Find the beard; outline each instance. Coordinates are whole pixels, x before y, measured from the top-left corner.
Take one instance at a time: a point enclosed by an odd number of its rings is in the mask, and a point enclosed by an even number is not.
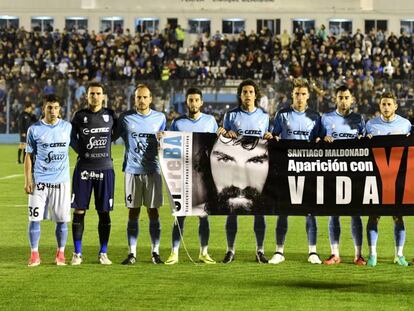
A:
[[[217,200],[218,208],[224,210],[228,211],[231,213],[244,214],[251,213],[254,206],[258,203],[260,196],[260,192],[255,188],[251,187],[247,187],[243,189],[233,186],[225,187],[222,191],[217,194]]]

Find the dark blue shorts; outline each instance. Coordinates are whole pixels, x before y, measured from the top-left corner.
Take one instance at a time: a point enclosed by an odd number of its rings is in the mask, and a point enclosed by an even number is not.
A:
[[[89,209],[89,205],[93,189],[94,192],[95,202],[95,207],[97,211],[105,211],[107,212],[113,210],[114,196],[114,189],[115,177],[113,169],[101,170],[87,170],[76,167],[74,171],[72,183],[72,202],[71,204],[72,208],[81,209]]]

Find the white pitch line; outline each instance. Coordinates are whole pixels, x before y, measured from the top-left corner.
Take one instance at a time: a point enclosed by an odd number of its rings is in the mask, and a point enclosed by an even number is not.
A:
[[[24,176],[24,174],[15,174],[13,175],[7,175],[9,176],[0,177],[0,180],[12,179],[13,178]]]

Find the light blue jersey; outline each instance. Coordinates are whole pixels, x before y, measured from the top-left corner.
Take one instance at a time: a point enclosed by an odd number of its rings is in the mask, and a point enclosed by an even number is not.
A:
[[[152,110],[146,115],[139,114],[135,110],[131,110],[121,115],[119,123],[119,134],[123,139],[125,143],[125,151],[123,167],[124,172],[132,174],[151,174],[156,172],[160,172],[159,162],[157,157],[158,151],[158,144],[155,133],[166,130],[166,119],[164,114],[160,112]]]
[[[57,184],[70,181],[69,166],[69,152],[70,136],[72,127],[70,123],[60,119],[58,119],[57,123],[53,125],[48,124],[41,120],[29,127],[27,135],[27,141],[26,152],[34,155],[34,182],[37,183],[41,182],[44,183]]]
[[[217,122],[213,116],[202,113],[197,120],[191,119],[186,115],[181,116],[173,121],[170,128],[171,131],[191,132],[204,133],[216,133],[218,128]]]
[[[260,108],[256,108],[253,112],[248,112],[244,110],[240,107],[237,107],[227,112],[224,117],[223,125],[224,129],[228,131],[231,130],[235,132],[239,135],[260,137],[261,139],[265,133],[269,131],[269,118],[268,114],[264,110]]]
[[[320,134],[320,115],[316,112],[310,109],[309,108],[302,112],[297,111],[290,107],[279,111],[276,116],[274,122],[273,134],[280,136],[281,139],[292,140],[305,140],[310,141],[316,139]]]
[[[323,114],[321,119],[322,127],[322,132],[321,137],[330,136],[336,140],[345,139],[354,139],[365,135],[365,122],[361,115],[353,112],[350,113],[346,116],[339,114],[337,110],[335,110]]]
[[[381,116],[374,118],[368,121],[366,125],[366,130],[367,134],[370,134],[374,136],[395,135],[402,135],[407,134],[411,132],[411,128],[412,126],[409,120],[398,115],[396,115],[394,120],[388,122],[383,120]]]

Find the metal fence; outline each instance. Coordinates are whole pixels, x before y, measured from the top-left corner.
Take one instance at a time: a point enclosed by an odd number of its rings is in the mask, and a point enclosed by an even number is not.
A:
[[[154,108],[165,113],[170,120],[185,112],[184,99],[185,90],[191,86],[197,86],[204,92],[204,111],[214,115],[219,122],[226,111],[237,104],[236,90],[241,80],[170,80],[164,81],[153,80],[149,81],[117,81],[105,83],[106,101],[107,107],[112,108],[119,114],[132,108],[134,101],[134,91],[136,83],[146,83],[152,91]],[[17,119],[27,101],[33,104],[35,116],[41,118],[41,101],[44,94],[53,92],[60,98],[63,109],[62,114],[63,118],[70,120],[75,111],[85,106],[87,81],[76,81],[72,79],[60,79],[51,83],[46,81],[38,82],[29,81],[7,82],[0,82],[0,133],[18,133]],[[346,83],[353,87],[355,99],[354,110],[362,114],[367,120],[379,110],[377,105],[380,94],[386,90],[391,90],[396,94],[400,108],[398,113],[412,120],[414,119],[414,83],[410,80],[363,80],[358,78],[346,80],[327,80],[321,78],[310,81],[312,91],[309,103],[310,107],[322,113],[334,108],[334,90],[340,84]],[[262,92],[261,106],[269,112],[272,117],[276,111],[291,104],[291,81],[287,80],[279,81],[264,81],[258,80]]]

